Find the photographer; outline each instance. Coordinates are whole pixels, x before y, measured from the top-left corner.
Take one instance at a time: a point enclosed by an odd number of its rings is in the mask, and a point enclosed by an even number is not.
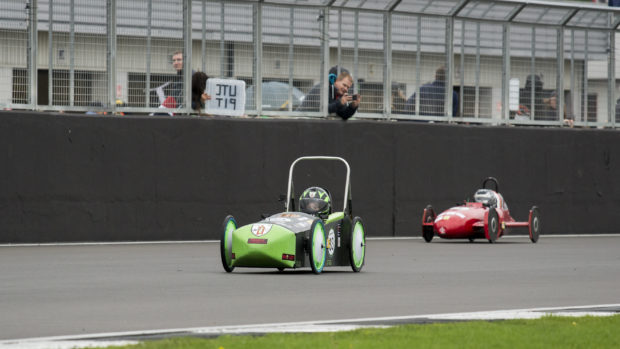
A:
[[[348,94],[353,84],[353,78],[346,69],[342,69],[338,76],[338,66],[330,68],[329,75],[329,80],[330,84],[328,94],[329,98],[328,105],[328,110],[329,114],[336,114],[344,120],[348,119],[355,114],[361,101],[361,96],[358,94]],[[320,104],[320,84],[316,84],[306,96],[302,104],[298,107],[297,111],[318,111]]]

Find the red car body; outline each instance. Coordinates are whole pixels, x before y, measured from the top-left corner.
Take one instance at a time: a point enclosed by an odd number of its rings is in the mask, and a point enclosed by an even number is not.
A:
[[[425,207],[422,218],[422,230],[425,241],[430,242],[435,235],[447,239],[468,239],[473,242],[476,238],[483,238],[492,243],[505,234],[511,228],[528,228],[530,239],[534,244],[538,240],[540,232],[540,217],[537,206],[532,207],[527,221],[517,221],[511,216],[507,205],[502,196],[498,191],[498,184],[495,178],[489,177],[483,181],[483,188],[478,190],[474,196],[475,201],[462,204],[448,209],[437,215],[431,205]],[[484,187],[487,183],[495,183],[495,191]]]

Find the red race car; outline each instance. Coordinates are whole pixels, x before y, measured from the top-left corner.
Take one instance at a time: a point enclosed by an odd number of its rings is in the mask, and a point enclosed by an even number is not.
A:
[[[537,242],[540,232],[540,216],[538,208],[534,206],[530,209],[528,221],[518,222],[510,215],[509,209],[503,197],[499,192],[498,181],[492,177],[487,177],[482,184],[482,188],[475,192],[473,202],[467,201],[460,205],[450,208],[437,216],[432,206],[427,206],[424,210],[422,220],[422,229],[423,237],[426,242],[431,242],[435,234],[442,238],[451,239],[467,238],[471,242],[478,238],[485,238],[491,243],[506,233],[507,228],[514,228],[519,227],[528,228],[530,239],[533,243]],[[487,188],[487,184],[494,184],[494,190]]]

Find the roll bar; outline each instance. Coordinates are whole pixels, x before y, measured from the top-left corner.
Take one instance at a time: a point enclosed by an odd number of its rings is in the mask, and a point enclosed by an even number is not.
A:
[[[286,201],[285,208],[286,206],[286,212],[290,212],[291,206],[290,208],[292,192],[293,184],[293,174],[294,168],[296,164],[302,161],[313,160],[317,160],[340,161],[345,165],[346,169],[343,212],[347,213],[347,208],[351,209],[350,208],[349,202],[351,199],[350,169],[350,167],[346,160],[340,157],[328,156],[306,156],[296,159],[291,165],[289,171],[288,185]]]
[[[499,186],[498,181],[496,178],[492,177],[488,177],[482,181],[482,188],[485,189],[486,189],[486,184],[489,182],[493,183],[495,187],[495,192],[499,192]]]

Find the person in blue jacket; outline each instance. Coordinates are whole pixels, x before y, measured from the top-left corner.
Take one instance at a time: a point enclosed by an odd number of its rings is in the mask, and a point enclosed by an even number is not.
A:
[[[444,107],[445,85],[446,72],[444,67],[439,67],[436,71],[434,82],[425,84],[420,87],[420,103],[419,114],[423,116],[445,116]],[[407,101],[405,107],[407,113],[411,114],[415,113],[416,94],[414,93]],[[458,116],[458,95],[454,90],[452,93],[453,98],[452,113],[453,116]]]

